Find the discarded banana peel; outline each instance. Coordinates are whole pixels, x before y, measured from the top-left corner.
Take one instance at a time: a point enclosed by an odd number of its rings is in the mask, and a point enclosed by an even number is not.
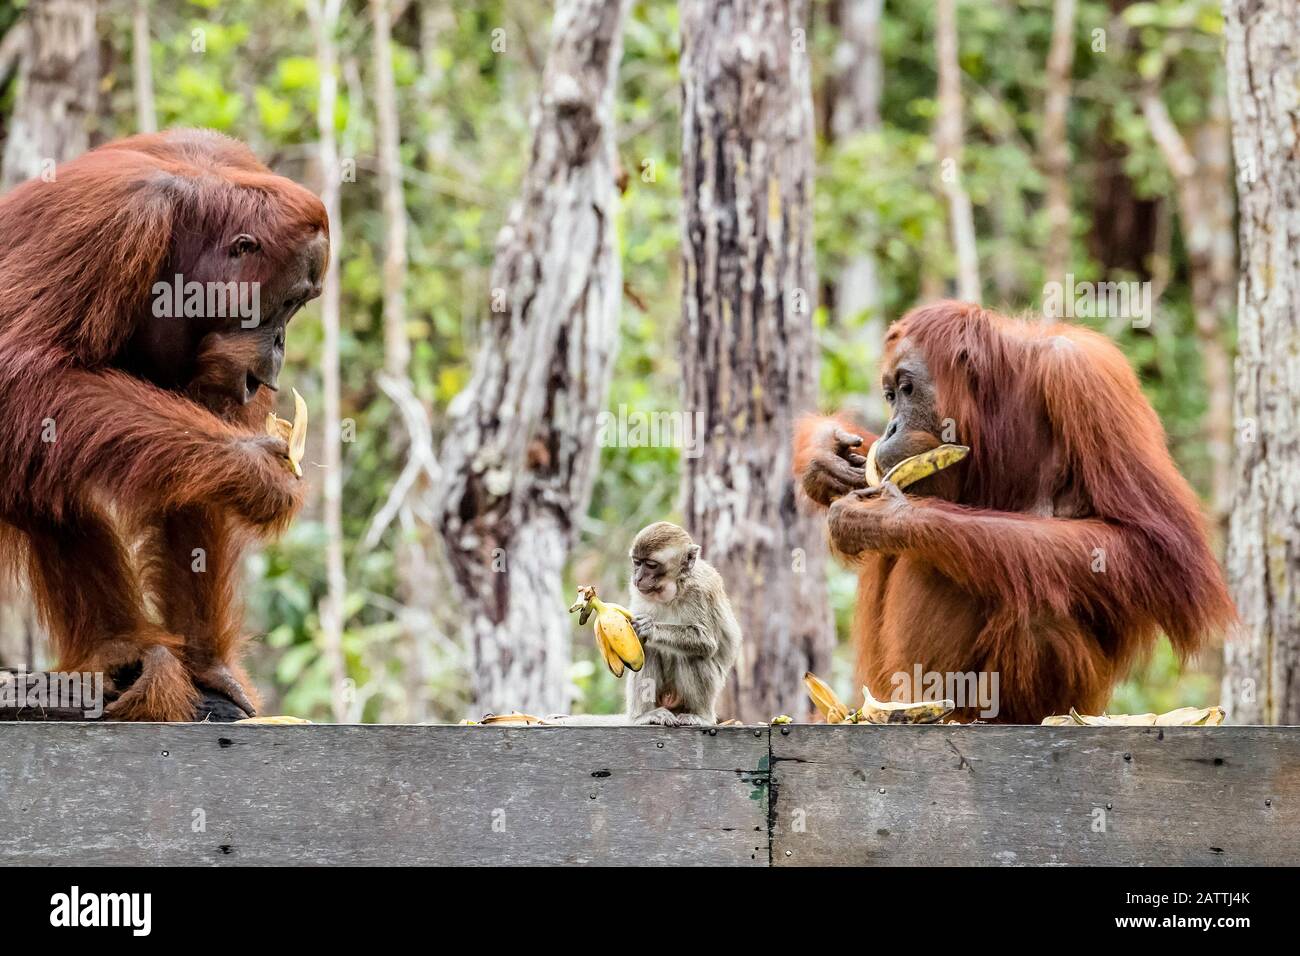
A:
[[[859,710],[850,711],[827,684],[809,671],[804,676],[804,683],[814,704],[830,724],[847,723],[876,724],[903,723],[934,723],[940,721],[955,709],[955,703],[951,700],[912,702],[882,702],[875,699],[867,688],[863,686],[864,704]],[[790,721],[776,718],[773,723]]]
[[[898,462],[880,479],[879,484],[890,483],[902,490],[963,460],[970,452],[969,446],[946,443]],[[874,457],[869,456],[869,462],[874,462]]]
[[[508,714],[498,715],[489,714],[476,722],[468,722],[484,725],[513,726],[522,726],[543,725],[544,719],[535,716],[518,712],[513,712]]]
[[[584,626],[594,613],[596,645],[603,659],[615,677],[622,677],[625,666],[634,671],[640,671],[644,664],[644,650],[631,624],[633,615],[628,609],[618,604],[603,602],[597,597],[594,586],[579,586],[575,603],[568,609],[570,613],[579,612],[579,623]]]
[[[295,405],[294,418],[292,422],[279,418],[273,413],[268,414],[265,425],[266,434],[284,439],[288,446],[289,456],[288,463],[295,476],[302,477],[301,462],[305,453],[308,421],[308,409],[305,401],[295,388],[292,392]]]
[[[875,699],[864,685],[864,705],[853,716],[853,722],[875,724],[910,723],[936,723],[955,710],[955,702],[949,699],[915,702],[882,702]]]
[[[312,720],[288,715],[276,715],[270,716],[245,718],[234,721],[234,723],[241,724],[282,725],[296,725],[311,724]]]
[[[1079,714],[1073,707],[1066,715],[1049,716],[1043,719],[1042,724],[1049,726],[1217,726],[1223,723],[1227,713],[1220,705],[1206,708],[1184,707],[1160,714],[1149,713],[1133,715],[1108,715],[1092,716]]]

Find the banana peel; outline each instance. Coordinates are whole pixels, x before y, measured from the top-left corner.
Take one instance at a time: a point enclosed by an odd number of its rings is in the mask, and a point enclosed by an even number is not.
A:
[[[811,672],[806,672],[803,681],[813,703],[829,724],[836,724],[845,722],[849,714],[849,708],[840,700],[831,687]]]
[[[863,686],[864,704],[853,716],[854,723],[881,724],[910,723],[915,724],[937,723],[955,710],[955,702],[949,699],[915,702],[882,702],[875,699],[871,694],[868,688]]]
[[[569,613],[578,612],[580,625],[585,625],[594,613],[595,619],[594,630],[597,647],[603,659],[615,677],[621,678],[626,668],[639,672],[645,664],[644,650],[632,626],[632,612],[623,606],[610,602],[603,602],[597,596],[594,586],[579,586],[576,602],[569,608]]]
[[[856,710],[850,710],[827,684],[809,671],[804,676],[804,684],[814,704],[829,724],[847,723],[852,724],[931,723],[938,722],[955,710],[955,703],[948,699],[933,701],[911,702],[882,702],[875,699],[867,688],[863,686],[864,705]]]
[[[288,446],[289,453],[288,466],[297,477],[303,477],[301,463],[305,453],[308,421],[308,409],[305,401],[295,388],[292,391],[295,407],[293,422],[278,418],[273,412],[268,414],[265,425],[265,431],[269,435],[281,438]]]
[[[1056,715],[1043,718],[1042,725],[1050,726],[1217,726],[1223,723],[1227,713],[1220,705],[1205,708],[1184,707],[1160,714],[1149,713],[1132,715],[1127,714],[1090,716],[1080,714],[1073,708],[1065,715]]]

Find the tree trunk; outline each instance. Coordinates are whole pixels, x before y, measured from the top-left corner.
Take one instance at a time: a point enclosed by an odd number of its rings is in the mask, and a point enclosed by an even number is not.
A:
[[[838,78],[832,123],[833,134],[838,139],[878,131],[881,125],[880,104],[883,88],[883,60],[881,42],[882,0],[839,0],[840,43],[837,48],[835,63]],[[867,251],[854,254],[846,263],[835,290],[835,311],[840,322],[865,316],[860,331],[871,356],[877,359],[882,355],[885,324],[878,268],[874,253]],[[879,228],[873,210],[863,210],[860,214],[863,224],[857,243],[871,248],[878,240]],[[868,399],[870,413],[884,418],[887,412],[877,390],[872,390]]]
[[[90,144],[90,122],[97,112],[98,85],[100,80],[97,0],[32,0],[26,14],[28,46],[21,56],[18,79],[18,91],[10,121],[0,177],[0,191],[41,173],[52,172],[54,166],[84,152]]]
[[[1075,50],[1074,29],[1076,14],[1076,0],[1055,0],[1051,43],[1047,60],[1046,87],[1043,121],[1039,145],[1040,161],[1046,180],[1045,208],[1049,229],[1049,234],[1045,262],[1045,275],[1048,280],[1062,282],[1070,263],[1071,215],[1067,121],[1070,98],[1072,68]]]
[[[157,131],[157,122],[154,95],[150,46],[149,0],[135,0],[133,9],[132,60],[134,83],[134,94],[137,117],[137,132],[150,133]]]
[[[1234,210],[1230,178],[1231,152],[1226,98],[1219,94],[1210,99],[1206,118],[1194,131],[1191,149],[1168,114],[1157,90],[1151,87],[1142,97],[1141,106],[1149,128],[1174,179],[1183,240],[1188,255],[1192,301],[1208,405],[1202,426],[1211,468],[1210,501],[1215,530],[1220,536],[1231,505],[1231,461],[1232,430],[1231,363],[1225,334],[1231,323],[1236,272],[1233,221]]]
[[[936,0],[936,55],[938,74],[938,114],[935,126],[935,142],[940,164],[940,178],[948,201],[951,236],[957,267],[957,294],[962,300],[981,302],[981,285],[971,202],[962,182],[962,166],[964,142],[964,127],[955,0]]]
[[[1243,627],[1227,645],[1223,699],[1237,722],[1300,724],[1300,140],[1295,133],[1300,127],[1300,25],[1293,0],[1225,0],[1227,72],[1237,170],[1241,262],[1238,301],[1238,359],[1236,381],[1236,421],[1239,429],[1235,496],[1229,531],[1228,572]]]
[[[615,348],[622,286],[615,233],[613,94],[629,0],[559,0],[554,18],[540,104],[534,114],[530,159],[519,197],[498,237],[490,309],[469,387],[452,401],[448,433],[441,454],[444,475],[434,508],[444,539],[471,658],[474,707],[495,713],[515,708],[542,715],[567,710],[569,647],[576,628],[567,613],[561,575],[576,531],[588,507],[596,457],[597,416],[605,405]]]
[[[683,318],[681,356],[684,384],[683,412],[705,416],[700,456],[683,458],[683,514],[705,557],[721,571],[745,633],[741,659],[719,712],[748,721],[768,719],[777,713],[804,714],[809,709],[800,678],[809,669],[825,672],[834,638],[825,586],[825,546],[822,522],[797,510],[791,471],[792,422],[795,414],[812,408],[816,398],[816,368],[812,324],[816,284],[811,248],[813,119],[808,60],[803,44],[804,0],[681,0],[683,112]]]
[[[16,22],[0,45],[0,84],[8,74],[11,61],[17,70],[17,90],[0,169],[0,192],[34,176],[52,173],[54,166],[82,154],[90,144],[90,124],[97,111],[98,84],[100,74],[96,0],[33,0],[23,20]],[[45,665],[48,654],[48,638],[38,621],[25,587],[13,586],[0,599],[0,665],[37,669]]]
[[[342,646],[346,585],[344,566],[342,522],[342,447],[339,340],[340,336],[340,288],[339,267],[343,246],[340,197],[341,173],[335,127],[338,61],[335,39],[342,0],[308,0],[309,18],[312,24],[320,77],[317,110],[320,163],[323,176],[321,198],[327,210],[330,224],[331,252],[322,292],[321,319],[323,328],[322,379],[324,412],[321,432],[323,459],[323,519],[326,535],[327,591],[319,610],[323,649],[331,679],[331,698],[334,720],[342,722],[347,716],[346,672]]]

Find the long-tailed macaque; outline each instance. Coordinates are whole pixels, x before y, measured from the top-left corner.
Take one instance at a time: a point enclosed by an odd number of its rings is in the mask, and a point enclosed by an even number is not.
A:
[[[716,702],[740,649],[741,629],[726,595],[722,578],[710,564],[699,558],[700,548],[683,528],[668,522],[658,522],[643,529],[635,538],[631,550],[630,608],[634,616],[633,625],[645,649],[645,664],[639,673],[631,673],[627,689],[627,720],[636,724],[681,725],[710,725],[717,722]]]

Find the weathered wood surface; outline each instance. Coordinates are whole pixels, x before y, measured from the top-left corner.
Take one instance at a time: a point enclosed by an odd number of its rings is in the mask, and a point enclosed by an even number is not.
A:
[[[772,859],[776,865],[1061,865],[1300,864],[1300,727],[1145,728],[951,727],[856,727],[794,726],[772,731]]]
[[[522,728],[318,725],[273,727],[188,724],[9,724],[0,728],[0,861],[9,864],[673,864],[768,864],[766,768],[767,729]]]
[[[966,864],[1300,864],[1300,728],[784,727],[697,728],[138,725],[100,724],[0,724],[0,863],[103,864],[666,864],[799,865]]]

